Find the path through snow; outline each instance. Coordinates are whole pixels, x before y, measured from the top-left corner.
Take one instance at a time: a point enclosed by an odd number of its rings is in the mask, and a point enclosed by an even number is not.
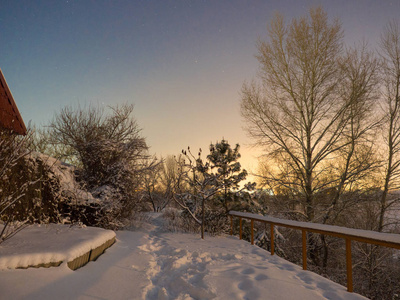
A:
[[[208,237],[203,241],[196,235],[169,233],[162,232],[162,220],[155,214],[152,222],[154,226],[145,238],[149,241],[138,248],[151,256],[146,274],[150,283],[145,289],[143,295],[143,299],[362,299],[360,295],[347,293],[346,289],[313,273],[301,270],[301,268],[276,256],[272,256],[266,251],[234,237]]]
[[[345,288],[313,273],[301,270],[301,268],[244,241],[240,241],[235,237],[207,237],[202,241],[198,235],[162,232],[162,220],[157,214],[152,217],[152,224],[138,231],[117,231],[117,242],[97,260],[76,271],[72,271],[65,266],[47,269],[8,270],[0,271],[0,299],[173,299],[348,299],[366,299],[357,294],[348,293]]]

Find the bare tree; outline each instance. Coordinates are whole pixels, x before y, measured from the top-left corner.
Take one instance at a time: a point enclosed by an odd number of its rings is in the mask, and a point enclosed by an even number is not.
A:
[[[61,143],[52,141],[52,129],[48,127],[40,127],[32,126],[32,140],[29,145],[29,149],[33,152],[38,152],[71,164],[74,165],[79,165],[79,162],[74,154],[74,150],[71,147]]]
[[[382,77],[384,88],[383,96],[384,102],[383,106],[385,115],[385,135],[387,159],[385,170],[383,192],[380,201],[380,211],[379,216],[378,231],[383,231],[385,226],[384,222],[386,210],[394,203],[389,194],[391,190],[395,190],[399,188],[400,170],[400,28],[398,23],[391,22],[386,28],[381,38],[382,72]]]
[[[153,164],[154,166],[148,168],[144,175],[143,180],[143,196],[146,201],[151,204],[152,208],[154,212],[159,212],[163,210],[169,203],[173,198],[173,188],[175,176],[175,168],[176,164],[174,158],[170,156],[165,159],[161,158],[157,163],[154,163],[156,159],[152,160],[154,162],[148,161],[149,164]]]
[[[160,206],[161,198],[158,190],[157,189],[158,183],[160,179],[160,171],[162,167],[163,162],[162,162],[158,164],[154,168],[150,168],[144,173],[143,180],[143,194],[144,200],[151,203],[154,212],[156,212],[161,211]]]
[[[20,218],[15,208],[22,200],[28,187],[33,183],[18,177],[22,175],[17,170],[18,166],[29,153],[28,146],[31,136],[30,132],[25,136],[19,136],[7,130],[2,129],[0,132],[0,243],[11,237],[24,227],[24,225],[30,220],[26,217]]]
[[[180,173],[180,177],[176,183],[174,198],[175,202],[191,216],[195,222],[201,226],[201,238],[204,239],[206,202],[214,196],[219,190],[218,179],[216,174],[212,173],[213,166],[211,165],[209,161],[204,161],[201,157],[201,148],[196,158],[193,154],[188,146],[188,150],[182,152],[184,158],[179,161]],[[188,186],[192,191],[188,190]]]
[[[111,107],[108,115],[101,107],[90,107],[86,109],[67,107],[63,108],[55,117],[49,126],[50,130],[50,141],[55,145],[61,145],[60,149],[67,149],[71,159],[75,160],[81,169],[79,177],[94,196],[103,200],[104,217],[102,222],[104,226],[114,226],[110,223],[128,216],[138,204],[138,193],[144,172],[150,167],[145,163],[149,157],[145,140],[141,135],[139,126],[132,116],[134,105],[126,105]]]
[[[381,118],[376,115],[377,101],[378,97],[376,92],[378,81],[377,75],[378,67],[378,61],[366,49],[366,44],[359,49],[348,49],[340,65],[343,71],[343,75],[340,87],[341,92],[340,96],[349,103],[346,113],[349,117],[346,126],[341,135],[340,140],[343,145],[329,165],[330,175],[326,182],[327,186],[334,187],[334,192],[330,200],[329,206],[323,210],[325,211],[318,222],[327,223],[332,214],[337,214],[336,206],[338,205],[340,198],[344,191],[362,190],[370,188],[363,182],[379,167],[381,162],[376,157],[375,141],[378,127],[381,122]]]
[[[322,216],[316,216],[317,194],[333,186],[339,186],[339,190],[343,190],[343,185],[351,176],[369,168],[366,163],[368,156],[363,160],[364,166],[355,165],[355,147],[362,139],[366,139],[371,130],[376,126],[376,122],[371,124],[365,121],[371,113],[373,106],[371,91],[376,82],[374,77],[376,62],[364,51],[350,50],[346,53],[343,49],[341,28],[337,20],[329,24],[327,14],[320,8],[310,10],[309,18],[294,19],[290,25],[285,25],[282,16],[277,15],[269,28],[269,42],[258,42],[259,55],[257,57],[261,65],[260,83],[244,84],[242,91],[242,114],[247,123],[247,131],[257,145],[264,147],[267,152],[266,156],[277,164],[275,170],[267,179],[275,186],[287,189],[296,196],[303,199],[303,220],[316,221]],[[346,156],[345,165],[340,167],[329,164],[334,159]],[[340,174],[339,178],[332,178],[332,171]]]
[[[330,25],[326,14],[320,8],[310,11],[310,19],[304,18],[293,20],[290,26],[285,25],[282,15],[276,15],[269,28],[269,42],[259,41],[258,46],[259,53],[257,57],[261,65],[261,85],[254,83],[244,85],[242,91],[242,114],[247,123],[247,130],[249,134],[259,145],[267,148],[268,153],[275,161],[280,158],[289,163],[285,178],[271,178],[304,197],[306,206],[304,218],[309,221],[314,221],[314,195],[318,178],[316,174],[322,174],[323,170],[316,169],[326,157],[340,148],[338,140],[346,125],[345,118],[346,105],[338,96],[337,86],[340,80],[340,76],[337,64],[342,48],[342,37],[340,25],[337,21]]]
[[[353,49],[345,50],[343,46],[341,26],[337,20],[329,23],[327,15],[321,8],[310,9],[309,16],[294,20],[287,26],[282,16],[276,15],[269,28],[268,41],[259,41],[258,46],[259,53],[257,57],[261,66],[260,81],[243,85],[241,109],[242,115],[247,123],[248,134],[255,140],[255,144],[264,147],[269,164],[273,166],[263,179],[275,190],[285,191],[292,200],[293,216],[306,221],[326,223],[335,219],[335,215],[343,209],[338,207],[341,195],[352,184],[365,176],[372,168],[377,166],[374,154],[372,133],[379,124],[379,120],[373,120],[372,115],[375,104],[375,98],[373,92],[377,82],[376,78],[377,62],[364,46],[359,50]],[[308,239],[310,257],[319,265],[319,242],[310,234]]]
[[[173,198],[174,193],[175,189],[178,185],[178,181],[180,177],[180,170],[178,163],[183,158],[179,157],[176,160],[174,156],[167,156],[164,161],[161,169],[160,176],[159,188],[162,194],[163,200],[161,206],[162,209],[166,207],[170,202]]]

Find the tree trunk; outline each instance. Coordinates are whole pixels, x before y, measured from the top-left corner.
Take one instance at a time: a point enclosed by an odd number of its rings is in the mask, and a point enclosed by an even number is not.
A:
[[[203,196],[202,201],[202,215],[201,230],[201,238],[204,239],[204,233],[205,217],[205,200]]]
[[[380,211],[379,215],[378,228],[377,227],[378,232],[382,232],[384,224],[384,217],[386,209],[387,197],[389,189],[389,186],[393,170],[392,171],[393,157],[393,136],[392,132],[393,132],[394,121],[393,112],[391,115],[388,140],[389,153],[386,173],[385,176],[385,180],[383,192],[380,201]]]

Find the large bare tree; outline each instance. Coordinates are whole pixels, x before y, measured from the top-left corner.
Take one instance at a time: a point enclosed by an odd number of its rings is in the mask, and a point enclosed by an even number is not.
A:
[[[383,231],[385,224],[384,220],[387,209],[397,200],[392,198],[389,193],[394,190],[398,190],[400,186],[400,95],[400,29],[399,24],[391,21],[385,29],[381,37],[382,74],[383,86],[383,106],[386,117],[384,126],[387,158],[385,170],[384,185],[380,203],[380,211],[377,231]]]
[[[329,22],[327,14],[320,8],[310,10],[309,16],[296,19],[287,25],[281,15],[276,15],[268,29],[268,41],[258,41],[258,57],[261,67],[259,81],[243,85],[242,94],[241,112],[247,124],[247,131],[257,145],[264,147],[270,163],[275,162],[274,170],[266,179],[274,186],[288,190],[297,198],[302,209],[296,208],[302,219],[308,221],[321,221],[315,210],[318,200],[315,195],[326,189],[345,184],[339,177],[332,177],[332,172],[341,174],[346,182],[351,174],[358,174],[369,167],[364,158],[364,166],[350,166],[350,162],[354,162],[356,140],[362,140],[374,126],[369,124],[364,124],[362,114],[371,114],[371,91],[375,83],[374,75],[376,68],[376,63],[366,51],[344,50],[341,27],[338,21]],[[348,165],[340,168],[330,162],[344,155],[348,157],[343,160]]]

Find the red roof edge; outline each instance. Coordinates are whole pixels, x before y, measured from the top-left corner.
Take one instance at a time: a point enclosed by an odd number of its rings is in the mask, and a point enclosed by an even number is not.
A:
[[[26,127],[18,109],[11,92],[8,86],[4,76],[0,68],[0,127],[11,130],[18,134],[22,135],[26,135],[27,131]]]

